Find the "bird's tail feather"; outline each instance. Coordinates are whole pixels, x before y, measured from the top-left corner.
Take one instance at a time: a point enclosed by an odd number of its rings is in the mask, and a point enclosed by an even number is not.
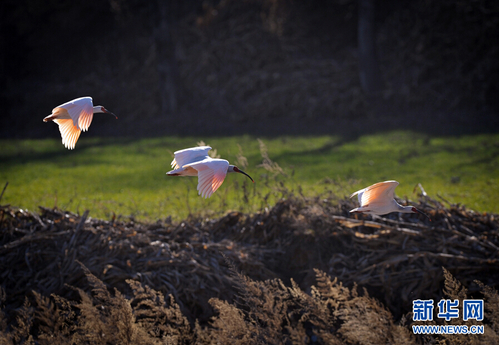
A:
[[[55,114],[51,114],[47,116],[42,120],[45,122],[52,121],[56,118]]]

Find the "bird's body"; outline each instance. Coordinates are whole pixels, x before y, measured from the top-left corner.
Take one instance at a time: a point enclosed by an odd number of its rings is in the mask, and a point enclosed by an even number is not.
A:
[[[56,107],[52,110],[52,114],[43,119],[44,122],[53,121],[57,123],[62,137],[62,142],[67,149],[74,149],[76,143],[80,135],[81,131],[87,131],[92,121],[94,113],[108,113],[113,115],[117,118],[114,114],[109,111],[102,106],[93,106],[92,97],[81,97],[65,103]]]
[[[209,157],[208,152],[211,148],[210,146],[201,146],[180,150],[174,153],[175,156],[171,164],[173,170],[166,173],[170,176],[198,176],[198,187],[197,185],[198,194],[208,199],[220,186],[223,182],[228,172],[236,172],[241,173],[247,176],[254,182],[250,176],[235,166],[229,164],[227,160],[221,159],[217,159]]]
[[[351,210],[350,213],[364,213],[374,215],[384,215],[392,212],[411,213],[419,213],[428,217],[425,213],[412,206],[401,206],[394,198],[394,190],[399,185],[398,181],[386,181],[377,183],[353,193],[350,197],[357,195],[359,200],[360,206]]]

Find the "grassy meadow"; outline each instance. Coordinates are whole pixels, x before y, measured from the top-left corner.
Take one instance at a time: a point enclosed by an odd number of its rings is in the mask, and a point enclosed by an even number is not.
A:
[[[339,136],[284,136],[269,138],[258,138],[251,136],[238,136],[209,138],[187,137],[167,137],[144,139],[110,138],[85,138],[84,132],[73,151],[65,149],[59,138],[38,140],[0,140],[0,188],[9,183],[0,202],[37,212],[38,206],[55,207],[80,213],[90,209],[90,216],[107,219],[116,216],[130,216],[142,220],[172,219],[178,221],[191,214],[207,216],[220,215],[232,210],[247,212],[254,212],[271,205],[289,193],[300,194],[307,196],[318,195],[342,199],[358,189],[379,181],[394,179],[400,182],[396,196],[415,199],[414,188],[419,182],[430,196],[443,198],[452,203],[459,203],[477,211],[499,213],[498,199],[499,187],[499,134],[487,134],[452,137],[436,137],[409,131],[393,131],[354,138],[343,138]],[[196,145],[202,140],[216,150],[216,154],[241,168],[254,178],[255,184],[241,174],[229,174],[220,189],[208,200],[197,196],[197,178],[167,176],[174,151]]]

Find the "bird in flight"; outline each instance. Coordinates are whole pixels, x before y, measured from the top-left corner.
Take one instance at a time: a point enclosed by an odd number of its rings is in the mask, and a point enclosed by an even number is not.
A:
[[[399,184],[399,182],[391,180],[393,181],[386,181],[377,183],[353,193],[350,197],[357,195],[359,200],[360,206],[351,210],[350,213],[364,213],[374,215],[384,215],[392,212],[411,213],[419,213],[429,218],[425,213],[412,206],[401,206],[394,198],[394,190]]]
[[[47,116],[43,119],[44,122],[53,121],[58,124],[64,146],[69,149],[74,149],[76,143],[80,135],[81,131],[87,131],[93,119],[93,114],[98,113],[107,113],[117,117],[116,115],[106,109],[102,106],[93,106],[92,97],[81,97],[65,103],[54,108],[51,115]]]
[[[254,182],[254,180],[246,173],[233,165],[229,165],[228,160],[212,158],[208,156],[208,151],[212,149],[209,145],[184,149],[174,152],[174,158],[171,164],[173,170],[166,173],[170,176],[198,176],[198,184],[197,186],[198,194],[205,198],[209,198],[220,186],[223,182],[227,173],[234,172],[244,174]]]

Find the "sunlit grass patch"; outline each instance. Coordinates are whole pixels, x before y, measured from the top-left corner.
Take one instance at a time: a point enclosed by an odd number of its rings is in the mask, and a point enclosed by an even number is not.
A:
[[[0,188],[8,181],[9,185],[1,202],[33,210],[39,205],[50,207],[55,206],[81,213],[86,209],[91,210],[91,216],[109,218],[115,215],[131,216],[143,219],[182,219],[190,214],[210,216],[222,214],[232,210],[247,212],[253,212],[272,205],[288,193],[299,193],[308,196],[324,193],[341,199],[358,189],[379,181],[394,179],[401,183],[396,192],[399,197],[417,198],[413,191],[416,184],[421,183],[428,194],[441,197],[453,203],[460,203],[478,211],[499,212],[497,197],[499,190],[499,135],[488,134],[457,137],[433,137],[423,134],[405,131],[394,131],[355,138],[344,138],[337,136],[283,136],[272,138],[258,138],[250,136],[208,138],[186,137],[169,137],[145,139],[110,138],[81,138],[74,151],[66,150],[57,139],[35,140],[0,140]],[[220,156],[241,167],[255,179],[255,184],[237,174],[229,174],[220,188],[209,200],[197,196],[197,178],[167,176],[174,151],[196,145],[202,140],[215,149]],[[266,154],[272,164],[262,164]]]

